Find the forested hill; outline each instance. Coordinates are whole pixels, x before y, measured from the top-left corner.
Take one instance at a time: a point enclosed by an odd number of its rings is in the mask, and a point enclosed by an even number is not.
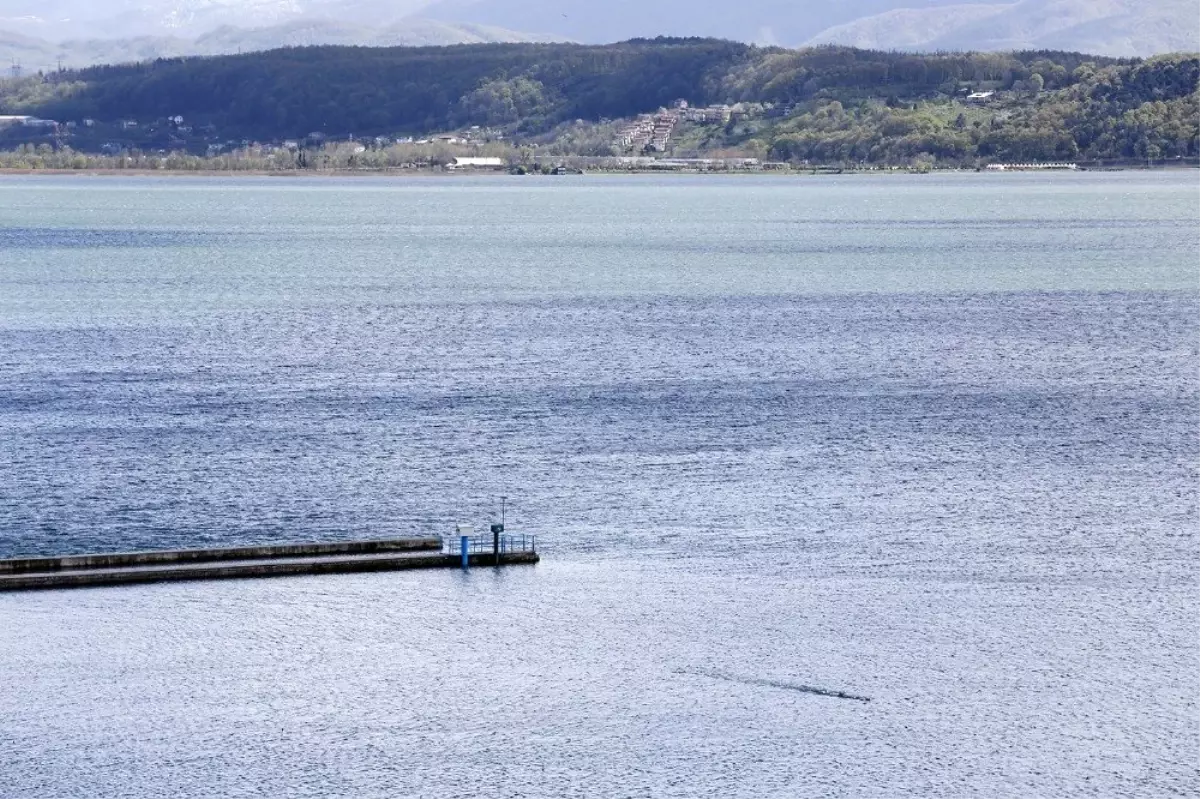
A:
[[[658,40],[596,46],[561,44],[493,44],[414,48],[304,47],[235,56],[159,60],[148,64],[93,68],[54,75],[58,95],[25,107],[52,118],[152,118],[176,115],[213,124],[230,134],[260,137],[301,136],[317,130],[330,135],[441,131],[462,125],[519,125],[525,131],[541,130],[562,120],[616,118],[654,109],[682,97],[702,101],[719,99],[721,83],[731,70],[752,60],[752,46],[716,40]]]
[[[959,163],[975,158],[1040,159],[1177,157],[1200,155],[1200,58],[1194,55],[1120,60],[1057,52],[905,54],[832,47],[786,50],[708,39],[655,39],[600,46],[561,44],[496,44],[422,48],[310,47],[234,56],[176,59],[65,72],[0,83],[0,114],[30,114],[55,120],[138,121],[143,125],[178,116],[209,141],[237,139],[268,141],[322,134],[330,138],[429,134],[478,126],[518,141],[592,123],[597,134],[575,151],[614,155],[601,123],[648,113],[684,98],[694,106],[734,103],[742,112],[712,127],[681,125],[671,146],[706,150],[739,147],[745,152],[787,160],[893,163],[921,155]],[[77,133],[64,144],[78,148],[86,140]]]

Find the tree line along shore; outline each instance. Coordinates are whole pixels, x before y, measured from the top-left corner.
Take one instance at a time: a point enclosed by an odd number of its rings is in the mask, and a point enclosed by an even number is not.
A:
[[[725,174],[754,173],[782,174],[919,173],[948,170],[1005,171],[1103,170],[1200,168],[1200,158],[1118,159],[1103,161],[1034,162],[963,165],[918,158],[904,165],[767,162],[745,157],[672,158],[538,155],[525,148],[491,149],[502,154],[483,159],[492,162],[484,166],[456,166],[456,156],[395,145],[361,153],[345,143],[331,143],[310,154],[308,166],[298,164],[295,154],[259,144],[210,157],[174,152],[164,154],[133,151],[108,156],[43,145],[24,144],[10,151],[0,151],[0,174],[193,175],[351,176],[356,175],[470,175],[493,174],[532,175],[679,173]],[[472,154],[465,161],[481,160]]]
[[[655,39],[600,46],[557,44],[470,45],[430,48],[295,48],[233,56],[175,59],[61,72],[0,81],[0,169],[44,169],[296,172],[430,170],[453,167],[456,159],[499,159],[511,171],[646,169],[646,158],[694,163],[702,171],[768,164],[787,169],[978,168],[1005,163],[1074,162],[1105,166],[1194,163],[1200,152],[1200,55],[1176,54],[1147,59],[1115,59],[1060,52],[911,54],[829,47],[787,50],[705,39]]]

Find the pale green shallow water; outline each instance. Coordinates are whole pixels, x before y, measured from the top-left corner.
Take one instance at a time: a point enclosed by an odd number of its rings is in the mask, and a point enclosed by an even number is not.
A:
[[[509,495],[512,531],[539,534],[545,560],[533,568],[162,585],[0,596],[0,796],[1186,796],[1200,794],[1200,660],[1196,541],[1200,451],[1200,182],[1195,172],[815,178],[641,178],[384,180],[6,178],[0,181],[0,556],[447,532],[459,518],[484,523],[498,493]],[[862,702],[804,692],[805,686],[871,698]]]
[[[1103,174],[791,179],[681,177],[641,178],[386,180],[8,178],[0,185],[6,284],[0,311],[8,324],[28,319],[74,324],[97,316],[145,318],[224,310],[400,302],[488,302],[564,298],[651,296],[689,297],[866,292],[1128,291],[1196,289],[1196,175],[1188,172]]]

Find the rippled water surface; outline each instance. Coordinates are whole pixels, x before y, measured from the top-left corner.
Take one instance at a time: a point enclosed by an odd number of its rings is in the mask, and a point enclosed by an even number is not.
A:
[[[1196,174],[1093,174],[789,179],[652,178],[357,180],[7,178],[0,181],[0,556],[449,532],[456,519],[485,523],[499,494],[510,496],[509,529],[538,534],[544,560],[536,567],[200,583],[0,595],[0,796],[1183,796],[1200,794],[1200,658],[1196,543],[1200,410],[1200,285]]]

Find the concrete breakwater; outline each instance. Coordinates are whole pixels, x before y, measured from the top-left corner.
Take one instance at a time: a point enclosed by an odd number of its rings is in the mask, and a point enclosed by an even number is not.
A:
[[[211,549],[169,550],[0,560],[0,591],[99,586],[177,580],[203,580],[438,568],[455,568],[463,566],[462,553],[446,553],[441,537],[274,545]],[[474,551],[468,554],[469,566],[485,566],[536,563],[539,559],[534,547],[516,547],[509,542],[500,553]]]

